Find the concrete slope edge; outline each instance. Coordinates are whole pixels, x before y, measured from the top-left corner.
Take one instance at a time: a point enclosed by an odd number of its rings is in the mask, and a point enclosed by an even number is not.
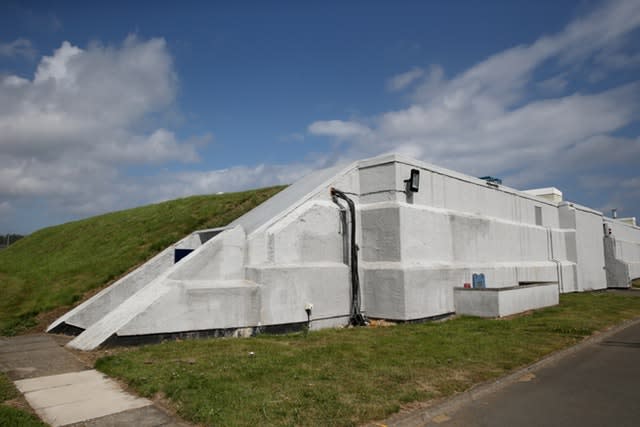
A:
[[[425,401],[426,407],[397,413],[384,420],[371,422],[363,425],[367,427],[411,427],[424,425],[438,416],[447,413],[455,412],[464,404],[475,401],[515,383],[524,375],[538,370],[579,351],[592,344],[596,344],[625,329],[640,323],[640,317],[636,317],[603,331],[598,331],[574,345],[554,352],[533,363],[520,368],[497,379],[490,380],[474,385],[468,390],[448,398],[444,398],[441,402],[430,405]]]
[[[196,249],[179,264],[174,264],[164,269],[150,281],[132,294],[128,295],[109,312],[102,316],[68,344],[69,347],[81,350],[93,350],[103,343],[133,319],[138,316],[170,292],[174,287],[175,281],[171,281],[171,275],[179,273],[192,264],[200,262],[196,255],[206,251],[216,244],[219,240],[224,239],[225,235],[230,234],[232,230],[225,230]],[[240,225],[234,229],[241,229]],[[243,237],[245,232],[241,231]]]
[[[275,195],[260,205],[231,222],[228,226],[233,227],[237,225],[242,225],[248,235],[252,235],[268,228],[273,224],[316,196],[327,189],[330,184],[358,168],[361,161],[356,161],[348,163],[342,163],[332,167],[315,171],[304,176],[284,190]]]
[[[159,270],[155,276],[151,276],[146,278],[138,276],[145,272],[141,267],[148,265],[161,263],[167,257],[172,258],[174,247],[187,239],[187,236],[130,270],[114,282],[106,286],[97,293],[79,304],[68,312],[58,318],[46,328],[46,332],[54,332],[56,328],[64,323],[68,323],[82,329],[86,329],[88,325],[78,325],[71,319],[92,309],[95,304],[102,305],[101,309],[104,313],[92,322],[93,323],[105,315],[107,311],[104,307],[102,300],[106,297],[110,298],[109,305],[115,307],[122,303],[128,297],[141,289],[164,271],[163,269]],[[120,298],[114,298],[113,294],[117,292],[121,288],[126,290]]]

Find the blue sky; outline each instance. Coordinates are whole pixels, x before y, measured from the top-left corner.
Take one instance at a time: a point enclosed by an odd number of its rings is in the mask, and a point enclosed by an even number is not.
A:
[[[0,4],[0,233],[27,232],[46,226],[109,211],[188,195],[232,191],[290,182],[313,169],[341,162],[396,151],[468,174],[501,176],[506,185],[521,189],[556,185],[571,200],[606,212],[615,206],[621,216],[640,216],[640,1],[608,1],[384,2],[368,1],[314,2],[12,2]]]

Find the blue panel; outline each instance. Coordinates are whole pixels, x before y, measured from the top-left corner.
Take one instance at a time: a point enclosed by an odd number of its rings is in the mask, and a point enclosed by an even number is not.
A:
[[[486,276],[482,273],[478,274],[474,273],[472,276],[472,287],[474,288],[478,288],[482,289],[486,288],[485,277]]]

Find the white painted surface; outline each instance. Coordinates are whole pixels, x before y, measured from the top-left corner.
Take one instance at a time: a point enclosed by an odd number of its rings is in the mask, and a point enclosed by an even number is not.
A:
[[[137,397],[123,391],[115,382],[104,375],[94,370],[88,370],[51,376],[20,380],[15,382],[16,386],[24,395],[29,404],[44,421],[54,427],[81,422],[129,410],[151,405],[151,401]]]
[[[543,188],[525,190],[524,193],[539,197],[550,201],[554,203],[559,203],[563,201],[563,193],[558,189],[554,187],[547,187]]]
[[[635,226],[625,221],[606,218],[603,229],[606,267],[607,286],[611,288],[629,288],[633,279],[640,278],[640,227]]]
[[[498,289],[470,289],[458,288],[454,289],[456,313],[460,314],[484,317],[504,317],[530,310],[556,305],[560,302],[556,283],[549,283]]]
[[[624,218],[618,218],[618,221],[622,222],[628,225],[635,226],[637,226],[636,221],[636,217],[626,217]]]

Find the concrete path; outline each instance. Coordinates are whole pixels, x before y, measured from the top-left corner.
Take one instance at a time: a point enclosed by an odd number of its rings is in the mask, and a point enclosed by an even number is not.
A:
[[[28,403],[43,420],[53,426],[92,426],[99,427],[129,425],[140,427],[165,426],[187,426],[177,421],[153,405],[151,401],[124,392],[117,383],[95,370],[88,368],[73,355],[62,347],[65,342],[56,342],[61,339],[50,335],[29,335],[10,338],[0,338],[0,370],[13,380],[16,386],[24,395]]]
[[[531,369],[524,370],[478,390],[472,390],[437,407],[422,410],[381,423],[390,426],[437,426],[441,427],[482,426],[560,426],[564,427],[615,426],[619,427],[640,425],[640,405],[638,401],[640,394],[640,320],[609,334],[594,338],[576,348],[570,349],[539,363]]]

